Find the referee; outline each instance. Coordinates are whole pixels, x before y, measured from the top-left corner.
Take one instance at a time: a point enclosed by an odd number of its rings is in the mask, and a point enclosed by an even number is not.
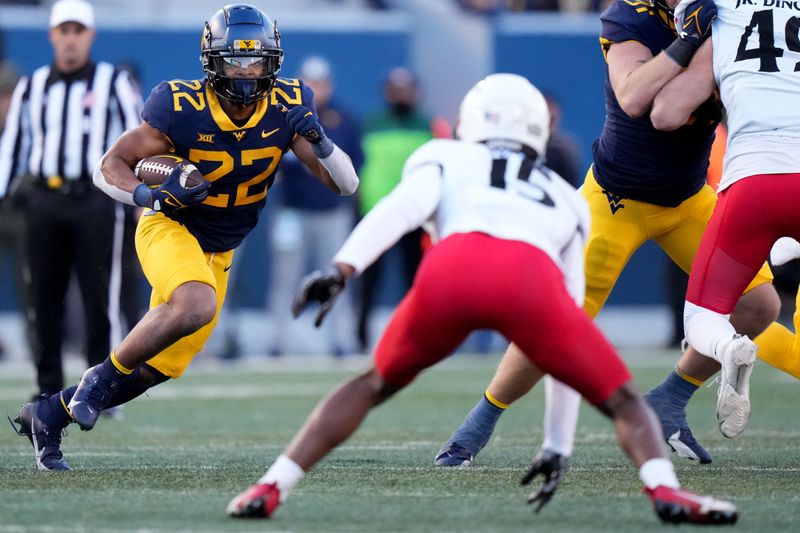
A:
[[[54,62],[36,69],[31,76],[22,78],[15,89],[0,144],[0,202],[19,184],[21,175],[30,175],[34,184],[25,204],[26,218],[24,276],[28,285],[27,314],[39,392],[51,394],[63,389],[62,344],[66,292],[72,271],[76,274],[86,318],[86,354],[90,366],[102,362],[121,337],[119,317],[123,208],[92,185],[92,172],[104,152],[125,130],[138,125],[141,98],[126,74],[107,63],[90,61],[91,48],[95,36],[93,6],[84,0],[59,0],[51,10],[49,38],[54,51]]]

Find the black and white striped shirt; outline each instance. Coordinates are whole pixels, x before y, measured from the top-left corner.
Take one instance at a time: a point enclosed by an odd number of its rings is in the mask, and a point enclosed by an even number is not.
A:
[[[42,180],[56,178],[57,182],[67,183],[71,180],[85,180],[91,184],[93,170],[105,152],[124,131],[136,127],[140,123],[141,97],[126,73],[105,62],[88,64],[79,71],[66,75],[59,72],[51,65],[40,67],[29,77],[22,78],[14,90],[0,146],[0,199],[12,192],[16,176],[29,173]]]

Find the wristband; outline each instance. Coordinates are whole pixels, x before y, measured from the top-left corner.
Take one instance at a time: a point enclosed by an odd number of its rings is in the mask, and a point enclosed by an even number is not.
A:
[[[686,68],[699,47],[699,43],[695,43],[684,39],[678,38],[664,50],[664,53],[676,63],[683,68]]]
[[[142,207],[152,208],[153,203],[152,196],[152,191],[148,185],[143,183],[138,185],[133,192],[133,200],[136,205]]]

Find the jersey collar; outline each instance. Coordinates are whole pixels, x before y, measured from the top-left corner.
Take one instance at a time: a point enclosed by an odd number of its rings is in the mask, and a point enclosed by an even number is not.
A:
[[[238,127],[223,110],[216,94],[210,86],[210,84],[206,84],[206,96],[211,114],[216,123],[222,131],[238,131],[255,127],[262,119],[268,107],[267,101],[269,96],[257,102],[255,111],[244,126]]]

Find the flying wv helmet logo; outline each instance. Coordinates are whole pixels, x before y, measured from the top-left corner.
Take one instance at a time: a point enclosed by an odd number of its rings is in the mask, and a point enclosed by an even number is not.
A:
[[[234,40],[233,47],[233,51],[257,51],[262,49],[262,44],[260,40]]]
[[[603,190],[603,193],[606,195],[612,215],[615,214],[619,210],[625,207],[624,202],[623,204],[624,199],[620,196],[609,192],[610,191]]]
[[[237,141],[242,141],[241,140],[246,133],[246,131],[235,131],[233,132],[232,133]]]

